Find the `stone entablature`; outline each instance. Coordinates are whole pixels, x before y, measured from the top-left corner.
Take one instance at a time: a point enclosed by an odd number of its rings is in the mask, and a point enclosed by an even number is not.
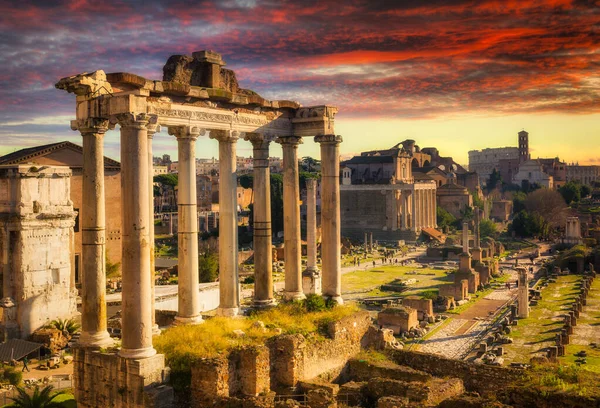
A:
[[[36,330],[55,318],[71,318],[77,313],[76,306],[77,293],[72,272],[71,252],[76,214],[70,200],[70,183],[71,171],[68,167],[58,166],[46,166],[39,168],[29,165],[0,165],[0,262],[3,279],[3,305],[14,304],[14,306],[5,308],[3,322],[4,333],[10,338],[26,338]]]

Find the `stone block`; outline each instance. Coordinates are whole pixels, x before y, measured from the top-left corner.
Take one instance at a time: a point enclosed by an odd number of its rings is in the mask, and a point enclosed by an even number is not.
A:
[[[229,361],[224,357],[205,359],[195,362],[191,368],[192,378],[192,405],[199,408],[211,403],[221,397],[229,397]]]
[[[257,346],[243,349],[239,351],[239,356],[240,362],[239,369],[242,374],[241,379],[240,391],[243,395],[250,396],[257,396],[270,390],[270,362],[269,349],[264,346]]]
[[[379,312],[378,317],[378,324],[380,327],[392,329],[396,335],[403,332],[407,332],[411,329],[418,326],[417,310],[409,307],[397,306],[388,307]]]

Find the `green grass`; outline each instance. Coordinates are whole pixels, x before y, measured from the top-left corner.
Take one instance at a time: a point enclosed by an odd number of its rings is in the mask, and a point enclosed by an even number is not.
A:
[[[527,388],[534,388],[546,393],[555,392],[563,392],[583,396],[597,398],[600,396],[600,383],[597,379],[597,374],[574,365],[555,364],[551,364],[535,365],[530,371],[529,369],[523,379],[523,386]]]
[[[62,407],[65,408],[76,408],[77,406],[74,395],[71,393],[67,392],[67,393],[58,396],[52,401],[59,403],[63,403]],[[2,408],[9,408],[14,406],[11,404],[6,405],[2,406]]]
[[[542,290],[542,298],[537,305],[532,307],[528,318],[518,320],[518,325],[514,326],[510,336],[515,342],[511,345],[506,345],[508,360],[512,361],[527,362],[535,352],[554,343],[555,334],[563,327],[563,318],[560,316],[570,310],[573,299],[577,293],[576,285],[582,277],[574,275],[559,276],[555,283],[551,283]]]
[[[417,279],[416,283],[409,286],[407,291],[402,292],[402,296],[417,295],[421,295],[425,292],[437,289],[442,284],[452,282],[452,276],[447,275],[447,271],[424,268],[416,268],[413,266],[385,266],[379,265],[374,268],[364,271],[358,271],[347,273],[342,276],[342,285],[344,292],[369,291],[369,295],[375,296],[391,294],[396,292],[376,292],[380,286],[389,283],[398,278],[407,279]],[[416,274],[407,274],[412,271],[416,271]]]

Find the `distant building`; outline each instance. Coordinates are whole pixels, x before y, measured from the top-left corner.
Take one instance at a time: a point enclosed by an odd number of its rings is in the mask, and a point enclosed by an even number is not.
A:
[[[385,150],[365,152],[342,163],[340,167],[342,176],[340,188],[341,198],[341,211],[342,235],[362,242],[365,233],[373,233],[373,239],[387,241],[415,241],[423,230],[436,227],[436,182],[430,178],[423,179],[421,172],[413,174],[413,168],[431,165],[432,156],[422,152],[413,140],[407,140]],[[445,165],[458,166],[448,160]]]
[[[162,174],[167,174],[168,172],[168,166],[162,165],[154,165],[153,168],[153,175],[156,176]]]
[[[523,163],[519,166],[519,170],[513,179],[513,183],[523,187],[536,184],[549,189],[554,189],[554,181],[553,176],[545,172],[542,164],[538,158],[533,160],[530,160]]]
[[[596,165],[581,165],[573,163],[566,165],[566,178],[567,182],[571,181],[575,181],[579,182],[584,185],[593,186],[595,182],[600,182],[600,166]]]
[[[518,147],[487,148],[480,150],[473,150],[468,152],[469,158],[469,170],[478,173],[482,182],[487,183],[494,169],[501,173],[503,181],[510,183],[516,173],[519,164],[530,160],[528,131],[523,130],[518,133]]]

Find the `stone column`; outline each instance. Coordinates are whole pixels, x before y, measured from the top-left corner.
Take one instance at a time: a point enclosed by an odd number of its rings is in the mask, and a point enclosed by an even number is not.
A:
[[[518,318],[527,318],[529,315],[528,282],[527,272],[526,268],[520,267],[517,268],[519,285],[518,290]]]
[[[411,195],[412,201],[412,226],[411,226],[413,231],[417,232],[420,227],[418,223],[417,210],[417,190],[413,190]]]
[[[433,220],[432,201],[432,191],[433,190],[430,189],[426,190],[427,202],[427,209],[428,223],[428,227],[433,228],[434,226]]]
[[[306,204],[307,212],[307,230],[306,234],[307,246],[307,267],[303,274],[303,291],[305,295],[312,294],[322,294],[322,289],[321,274],[317,266],[317,228],[316,203],[317,179],[306,179],[307,191],[307,200]]]
[[[121,128],[121,172],[122,228],[122,346],[120,354],[123,358],[141,359],[153,356],[156,352],[152,345],[152,291],[150,275],[149,214],[148,147],[147,125],[151,117],[146,114],[134,114],[129,113],[116,115]]]
[[[436,190],[437,192],[437,186],[432,192],[432,197],[433,217],[433,227],[436,228],[437,228],[437,195]]]
[[[307,235],[307,271],[314,272],[318,270],[317,263],[317,227],[316,204],[316,195],[317,179],[306,179],[307,189]]]
[[[321,247],[323,294],[341,304],[343,304],[341,286],[341,228],[339,174],[339,145],[342,141],[341,136],[331,135],[315,136],[315,141],[321,144],[321,217],[322,239]]]
[[[147,125],[148,131],[148,163],[149,169],[148,173],[149,193],[150,197],[149,204],[149,231],[150,253],[150,269],[152,293],[152,320],[153,334],[156,335],[161,333],[155,319],[155,235],[154,212],[154,188],[153,157],[153,152],[152,145],[153,137],[156,132],[160,132],[160,126],[156,123],[150,123]]]
[[[364,234],[364,243],[365,251],[367,252],[369,251],[368,242],[368,235],[366,231]]]
[[[175,126],[168,129],[170,135],[176,136],[178,147],[178,232],[178,310],[176,318],[176,323],[184,324],[201,322],[198,259],[197,199],[195,147],[196,138],[204,131],[194,126]]]
[[[253,148],[253,172],[254,178],[253,182],[254,196],[253,219],[253,238],[255,271],[254,294],[254,307],[264,307],[274,305],[275,301],[273,293],[272,260],[271,202],[270,183],[269,150],[271,139],[267,136],[257,133],[246,133],[245,140],[251,141]]]
[[[284,191],[283,203],[284,207],[284,240],[285,284],[284,298],[287,300],[294,300],[306,298],[302,290],[301,257],[301,233],[299,199],[299,183],[298,156],[297,152],[298,146],[303,140],[299,137],[279,137],[276,141],[282,145],[283,153],[283,161],[284,173],[283,177]]]
[[[402,191],[401,196],[401,205],[402,209],[401,220],[402,230],[407,230],[408,228],[408,195],[407,191]]]
[[[463,222],[462,233],[462,235],[463,253],[469,253],[469,235],[468,222]]]
[[[219,227],[219,273],[220,303],[216,315],[223,316],[235,316],[239,314],[240,300],[240,294],[238,270],[237,198],[236,149],[238,137],[238,132],[227,130],[210,130],[210,138],[218,140],[219,144]]]
[[[80,213],[82,236],[82,331],[79,342],[82,346],[97,347],[103,347],[114,344],[107,330],[106,292],[105,249],[105,203],[103,137],[109,126],[109,120],[90,118],[86,120],[73,121],[71,125],[73,129],[81,132],[83,139],[82,207]]]

